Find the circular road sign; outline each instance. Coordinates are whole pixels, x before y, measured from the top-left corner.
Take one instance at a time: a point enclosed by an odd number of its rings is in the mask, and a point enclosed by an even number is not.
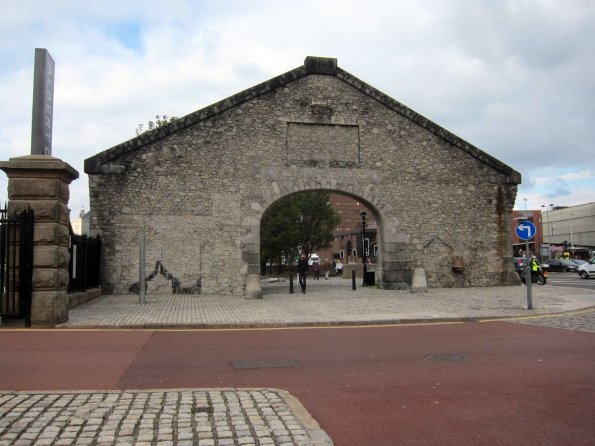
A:
[[[534,224],[530,221],[521,221],[516,228],[516,233],[520,240],[527,240],[531,239],[535,236],[536,232],[536,228]]]

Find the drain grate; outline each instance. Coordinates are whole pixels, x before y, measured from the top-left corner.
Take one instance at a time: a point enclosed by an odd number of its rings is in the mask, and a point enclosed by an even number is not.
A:
[[[231,363],[232,367],[236,369],[247,369],[270,368],[282,368],[297,367],[300,365],[299,362],[293,359],[263,359],[259,360],[232,360]]]
[[[424,359],[426,361],[450,362],[461,362],[466,359],[466,355],[456,354],[446,354],[430,353],[425,356]]]

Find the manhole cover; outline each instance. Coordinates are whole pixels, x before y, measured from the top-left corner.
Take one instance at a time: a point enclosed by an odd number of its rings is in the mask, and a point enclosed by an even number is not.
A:
[[[424,360],[428,361],[451,362],[461,362],[466,359],[466,355],[454,354],[439,354],[433,353],[431,354],[427,354],[424,358]]]
[[[300,365],[299,362],[293,359],[264,359],[260,360],[232,360],[231,363],[232,367],[238,369],[244,369],[267,368],[283,368],[296,367]]]

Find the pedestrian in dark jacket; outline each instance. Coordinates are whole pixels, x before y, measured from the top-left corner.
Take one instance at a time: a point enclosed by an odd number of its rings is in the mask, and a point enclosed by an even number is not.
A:
[[[302,254],[300,259],[298,262],[297,266],[299,282],[303,293],[305,294],[306,290],[306,277],[309,269],[308,260],[305,254]]]
[[[320,262],[314,262],[312,266],[312,269],[314,273],[314,280],[319,280],[320,276],[321,267],[319,263]]]

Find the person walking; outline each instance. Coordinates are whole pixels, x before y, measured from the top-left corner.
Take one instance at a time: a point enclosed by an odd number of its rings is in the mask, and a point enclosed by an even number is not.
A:
[[[331,267],[331,265],[327,257],[325,260],[322,267],[323,270],[325,275],[325,280],[328,280]]]
[[[336,264],[336,270],[337,276],[341,277],[342,275],[343,265],[341,261],[342,260],[338,260]]]
[[[314,273],[314,280],[319,280],[320,276],[321,267],[319,263],[320,262],[314,262],[312,266],[312,269]]]
[[[309,269],[308,260],[303,252],[298,262],[297,267],[299,283],[304,294],[306,293],[306,279]]]

